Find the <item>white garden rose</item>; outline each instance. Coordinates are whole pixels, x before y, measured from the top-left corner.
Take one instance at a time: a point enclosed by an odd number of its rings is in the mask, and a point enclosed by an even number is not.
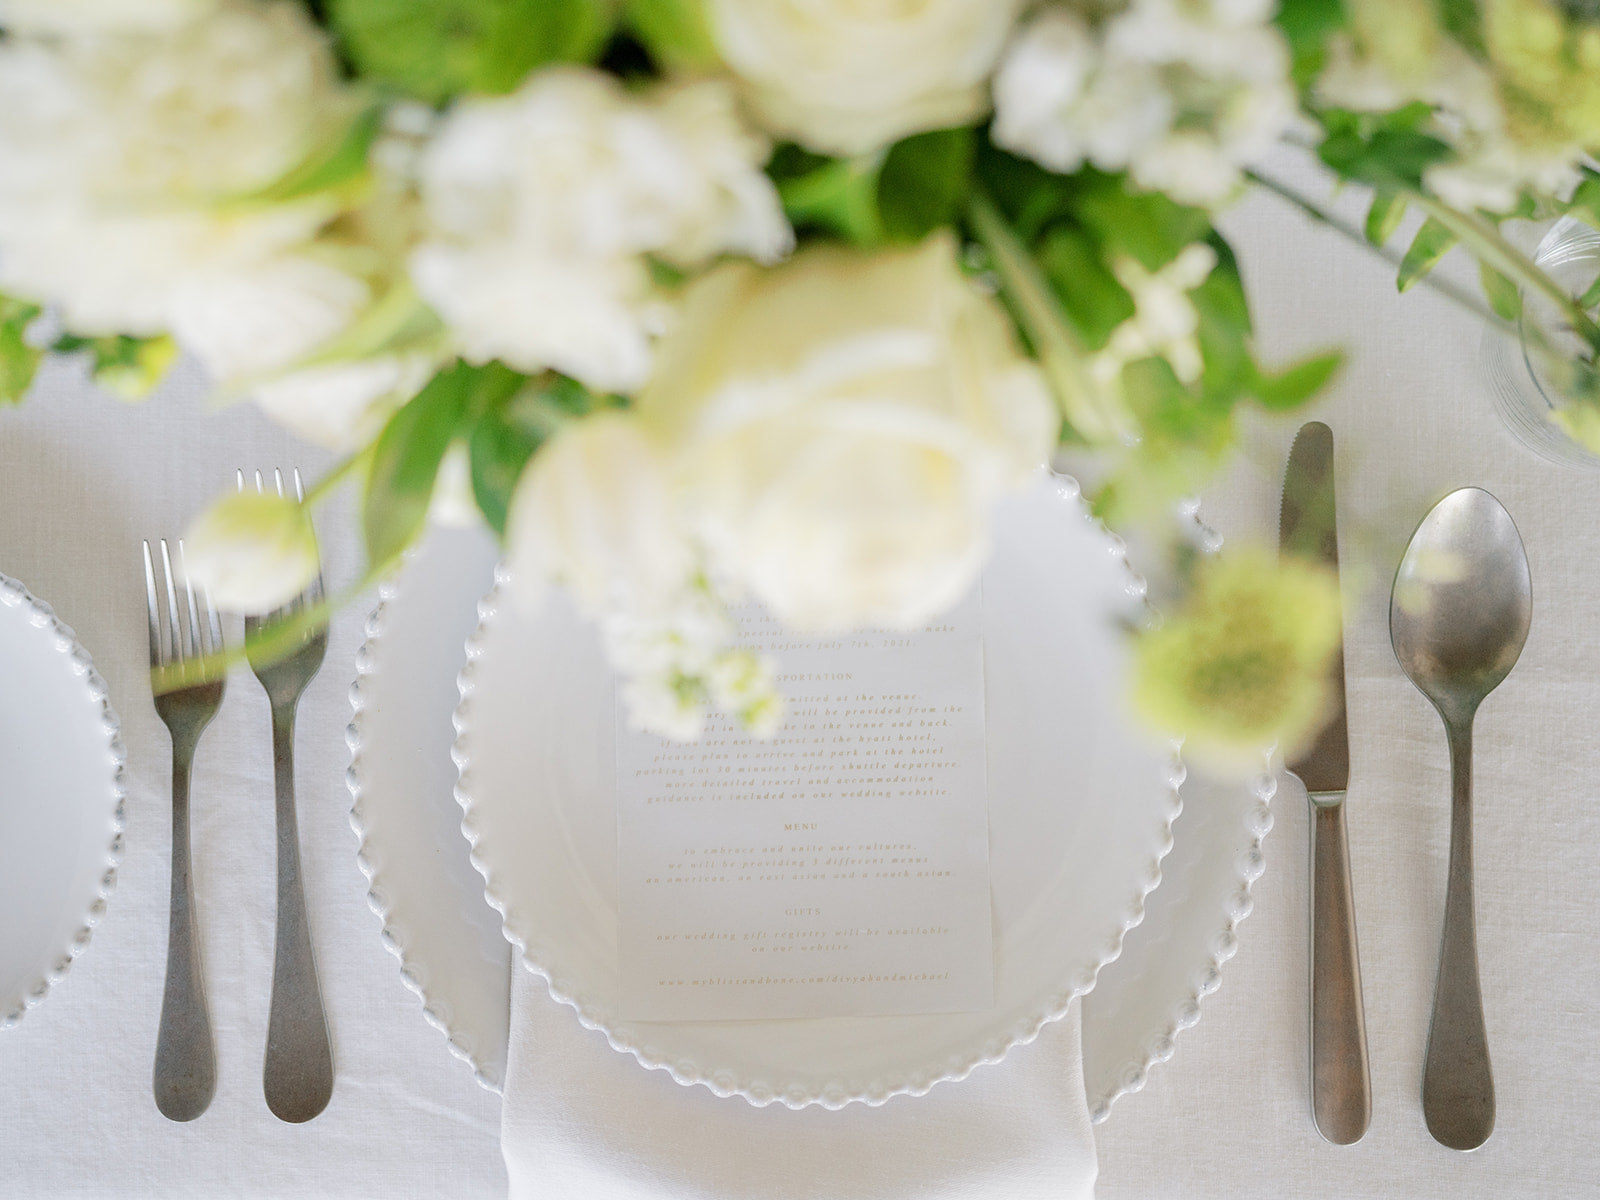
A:
[[[510,564],[517,574],[551,579],[567,586],[582,607],[593,614],[620,607],[642,610],[657,606],[676,593],[696,568],[695,557],[670,484],[667,462],[661,450],[635,418],[619,412],[598,414],[567,426],[537,453],[517,484],[506,522]]]
[[[787,251],[792,239],[774,188],[761,170],[769,147],[740,126],[727,85],[707,81],[634,96],[611,76],[592,69],[563,67],[537,73],[512,97],[464,100],[447,116],[418,166],[428,228],[409,265],[417,288],[446,321],[464,357],[477,363],[497,358],[528,373],[555,367],[597,390],[631,390],[649,371],[652,339],[664,328],[668,309],[652,284],[646,253],[690,267],[726,251],[770,261]]]
[[[247,275],[305,242],[330,215],[325,202],[312,200],[262,208],[225,203],[273,182],[301,160],[346,112],[326,43],[297,3],[223,4],[209,15],[159,35],[52,39],[13,39],[0,46],[0,290],[57,305],[66,328],[81,334],[152,334],[172,328],[179,307],[205,308],[210,289]]]
[[[854,155],[872,151],[913,133],[971,123],[988,112],[987,82],[1022,6],[1021,0],[720,0],[704,0],[713,36],[723,60],[743,82],[752,108],[767,129],[824,154]]]
[[[689,287],[679,325],[662,344],[659,366],[639,400],[640,417],[673,452],[691,524],[705,543],[715,575],[747,589],[789,626],[826,632],[861,626],[910,627],[950,606],[972,585],[987,552],[986,524],[995,501],[1044,463],[1056,432],[1056,418],[1040,373],[1021,353],[1001,307],[961,276],[952,238],[939,233],[915,248],[870,254],[828,246],[804,251],[788,264],[764,272],[743,264],[725,264]]]

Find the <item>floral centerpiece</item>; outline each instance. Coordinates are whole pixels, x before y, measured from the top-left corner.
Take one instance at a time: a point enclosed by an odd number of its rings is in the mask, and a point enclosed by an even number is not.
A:
[[[293,430],[347,456],[306,498],[310,506],[347,480],[359,487],[370,578],[391,569],[434,511],[472,509],[504,538],[514,568],[560,583],[600,625],[639,724],[690,737],[711,705],[764,732],[782,716],[771,664],[739,645],[729,606],[751,598],[800,630],[915,626],[959,598],[984,563],[992,508],[1065,445],[1094,457],[1093,505],[1112,523],[1158,520],[1225,458],[1242,410],[1293,410],[1331,379],[1337,354],[1271,370],[1256,360],[1240,270],[1212,215],[1250,186],[1267,186],[1329,221],[1317,204],[1253,170],[1279,139],[1300,140],[1339,176],[1373,189],[1364,237],[1382,252],[1411,209],[1425,217],[1396,261],[1405,288],[1459,243],[1478,258],[1491,312],[1513,321],[1531,288],[1583,337],[1565,419],[1577,437],[1595,428],[1600,327],[1498,232],[1503,219],[1573,212],[1600,221],[1600,179],[1584,157],[1600,140],[1600,25],[1573,6],[1534,0],[1435,5],[1431,0],[914,0],[0,0],[0,403],[20,402],[44,353],[84,354],[101,384],[130,399],[147,394],[181,352],[204,364],[220,397],[252,400]],[[1135,692],[1152,719],[1224,750],[1313,733],[1337,618],[1325,577],[1255,552],[1213,563],[1176,549],[1189,597],[1141,645]],[[190,563],[224,605],[259,611],[298,591],[315,565],[305,505],[242,494],[221,499],[190,531]]]

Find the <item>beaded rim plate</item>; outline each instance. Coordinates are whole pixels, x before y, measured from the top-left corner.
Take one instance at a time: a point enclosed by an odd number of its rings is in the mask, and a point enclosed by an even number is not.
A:
[[[16,1024],[68,972],[74,959],[87,947],[113,888],[122,851],[126,786],[118,718],[107,700],[107,689],[71,630],[20,583],[0,574],[0,783],[0,912],[7,914],[0,928],[0,1029]]]

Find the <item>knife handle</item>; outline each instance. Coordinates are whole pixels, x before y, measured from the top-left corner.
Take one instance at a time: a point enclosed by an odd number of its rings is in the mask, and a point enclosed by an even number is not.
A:
[[[1371,1089],[1342,792],[1312,793],[1311,1078],[1314,1122],[1324,1139],[1345,1146],[1359,1140],[1368,1129],[1371,1113]]]

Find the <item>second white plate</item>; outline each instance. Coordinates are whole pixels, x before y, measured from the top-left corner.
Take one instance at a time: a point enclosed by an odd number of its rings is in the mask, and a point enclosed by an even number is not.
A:
[[[451,1052],[468,1063],[483,1086],[498,1091],[505,1071],[512,955],[458,830],[461,812],[450,793],[457,773],[450,759],[455,688],[464,642],[476,624],[475,602],[492,580],[497,547],[483,530],[435,529],[384,591],[382,603],[370,620],[352,695],[352,821],[361,840],[361,864],[371,883],[370,904],[382,919],[384,942],[400,961],[402,981],[421,999],[426,1018],[446,1035]],[[1163,883],[1147,900],[1145,921],[1127,935],[1121,957],[1104,967],[1083,1008],[1085,1078],[1091,1114],[1102,1121],[1118,1096],[1143,1085],[1151,1066],[1172,1056],[1175,1036],[1198,1020],[1200,999],[1218,986],[1222,964],[1234,951],[1237,924],[1250,911],[1250,885],[1262,870],[1260,840],[1270,826],[1271,779],[1265,776],[1252,790],[1191,775],[1183,787],[1184,813],[1174,824],[1175,847],[1162,864]]]

